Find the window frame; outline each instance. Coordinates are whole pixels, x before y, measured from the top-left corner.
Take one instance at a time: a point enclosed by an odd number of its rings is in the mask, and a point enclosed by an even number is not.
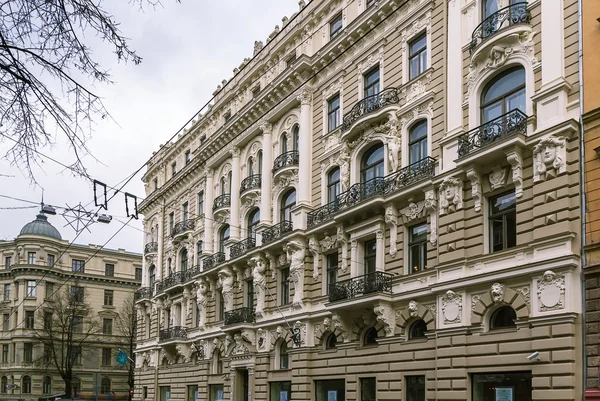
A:
[[[35,311],[30,311],[26,310],[25,313],[25,329],[35,329]]]
[[[280,291],[280,297],[279,301],[281,306],[288,305],[290,304],[290,285],[289,281],[290,277],[290,271],[289,267],[284,267],[279,269],[280,281],[279,279]]]
[[[377,377],[359,377],[360,383],[360,401],[377,401]],[[371,387],[368,389],[372,389],[373,393],[371,394],[366,394],[366,387]]]
[[[407,243],[408,257],[408,274],[416,274],[427,270],[427,238],[428,230],[427,221],[419,223],[413,225],[408,228],[408,239]],[[414,235],[414,230],[421,227],[425,227],[425,233],[422,239],[416,239]],[[416,269],[415,271],[415,264],[413,258],[413,249],[418,249],[420,259]]]
[[[219,246],[218,251],[222,253],[225,253],[225,243],[230,240],[231,235],[230,226],[229,224],[225,224],[224,226],[220,228],[219,233]]]
[[[411,340],[426,339],[427,337],[425,333],[427,332],[427,326],[426,322],[422,319],[417,319],[411,324],[408,335],[408,339]],[[424,324],[424,330],[422,330],[422,334],[419,334],[419,332],[417,332],[417,329],[421,329],[421,322],[423,326]]]
[[[5,259],[5,269],[10,269],[12,265],[12,256],[6,256]]]
[[[507,100],[512,96],[523,90],[524,102],[525,108],[527,108],[527,75],[525,68],[520,65],[500,72],[492,77],[483,88],[479,101],[479,116],[481,125],[493,120],[486,121],[485,114],[485,109],[490,106],[498,102],[501,102],[502,109],[500,116],[504,115],[512,110],[507,110]],[[523,72],[523,82],[520,86],[513,87],[508,91],[502,93],[502,95],[496,97],[486,102],[484,100],[485,96],[492,87],[492,86],[503,78],[520,70]]]
[[[71,293],[72,299],[74,303],[80,303],[84,302],[84,287],[78,286],[71,286]]]
[[[23,362],[26,363],[32,363],[33,361],[33,343],[29,342],[24,342],[23,345]]]
[[[374,144],[365,151],[361,158],[360,165],[360,182],[365,183],[377,178],[381,178],[385,176],[385,148],[382,142],[378,142]],[[373,163],[368,162],[369,157],[379,151],[381,149],[382,154],[381,159]],[[368,178],[369,172],[372,172],[373,176],[372,178]],[[381,168],[381,175],[379,175],[379,168]]]
[[[403,377],[405,383],[406,401],[426,401],[426,384],[427,380],[425,375],[419,375],[411,374]],[[415,378],[416,380],[417,388],[411,388],[411,385],[415,385]],[[421,384],[420,378],[423,379]]]
[[[377,238],[373,238],[364,241],[362,245],[363,245],[363,275],[366,276],[374,274],[377,270]],[[374,250],[371,250],[371,245],[375,245],[373,247]],[[368,271],[372,269],[372,271]]]
[[[378,344],[377,340],[378,338],[378,333],[376,328],[374,327],[370,327],[365,330],[364,336],[363,334],[362,339],[362,346],[364,347],[373,346],[377,346]],[[372,333],[374,333],[374,337],[373,335]]]
[[[105,266],[105,276],[110,277],[114,277],[114,264],[106,263]]]
[[[327,203],[334,202],[341,193],[341,172],[340,167],[336,166],[329,171],[327,175],[326,191],[327,195]],[[337,172],[337,178],[333,177]]]
[[[326,279],[327,281],[326,286],[326,290],[327,294],[331,293],[331,287],[338,282],[339,276],[339,256],[337,252],[333,253],[325,255],[326,263]],[[334,280],[331,279],[335,276]],[[335,265],[333,262],[335,259]]]
[[[27,375],[24,375],[21,379],[22,389],[21,393],[24,394],[31,394],[32,392],[32,381],[31,376]]]
[[[327,99],[327,124],[328,132],[331,132],[337,129],[341,124],[341,95],[339,92]],[[337,106],[335,107],[333,106],[335,101],[337,101]]]
[[[28,264],[32,265],[36,264],[37,260],[37,256],[36,252],[28,252],[28,259],[27,257]]]
[[[419,120],[412,124],[408,132],[408,160],[409,165],[419,162],[423,160],[428,157],[429,147],[429,131],[428,122],[425,118],[421,120]],[[412,140],[412,133],[421,128],[424,127],[425,135]],[[417,147],[419,156],[419,160],[413,160],[413,147]]]
[[[85,260],[77,259],[72,259],[72,272],[86,273],[85,272]]]
[[[101,380],[100,389],[100,393],[102,394],[106,394],[110,393],[112,388],[111,383],[112,385],[110,378],[106,377],[103,377]]]
[[[28,298],[36,298],[36,292],[37,282],[34,280],[26,280],[26,293],[25,297]]]
[[[517,200],[515,191],[512,190],[489,197],[488,207],[489,207],[488,223],[489,237],[489,247],[488,249],[489,253],[502,252],[517,246],[517,235],[516,212]],[[493,210],[495,200],[507,195],[513,193],[514,206],[507,210],[495,214]],[[502,217],[502,234],[503,238],[502,249],[494,250],[494,219]],[[514,214],[514,219],[515,223],[514,228],[514,245],[510,246],[507,245],[508,235],[507,221],[506,217],[510,214]]]
[[[330,41],[334,39],[342,32],[343,28],[343,16],[341,12],[337,14],[330,20],[329,25],[329,39]]]
[[[115,306],[113,305],[114,301],[114,290],[110,290],[106,289],[104,291],[104,301],[103,306]]]
[[[285,341],[281,341],[278,347],[278,369],[281,370],[286,370],[290,369],[290,359],[287,342],[284,340]]]
[[[491,313],[489,320],[489,330],[491,331],[511,329],[515,329],[517,327],[515,322],[518,318],[517,314],[515,310],[512,306],[508,305],[502,305]],[[496,322],[496,320],[500,315],[502,313],[509,310],[513,313],[510,314],[515,317],[512,320],[512,324],[504,325],[505,324],[499,325]]]
[[[55,255],[51,254],[48,254],[47,257],[47,261],[46,265],[49,267],[53,267],[55,263]]]
[[[382,89],[381,69],[379,63],[365,72],[362,77],[363,81],[363,99],[376,96],[381,93]],[[377,71],[377,79],[371,83],[367,84],[370,76],[374,74]],[[373,89],[373,93],[369,95],[370,89]]]
[[[184,155],[185,165],[188,165],[191,161],[191,152],[189,149],[185,151]]]
[[[5,283],[4,285],[4,289],[3,300],[6,301],[10,301],[11,291],[11,284],[9,283]]]
[[[256,236],[258,228],[260,224],[260,208],[254,208],[248,215],[247,225],[248,229],[247,230],[248,238],[250,238],[254,240],[256,240]]]
[[[101,365],[104,366],[112,366],[112,349],[107,347],[103,347],[102,350],[102,354]]]
[[[413,37],[408,44],[408,57],[409,81],[418,78],[422,74],[428,69],[428,41],[427,32],[421,32]],[[418,49],[413,52],[413,46],[422,39],[424,42],[424,46]],[[418,69],[416,74],[413,74],[413,67],[412,62],[414,59],[418,59]]]
[[[292,188],[285,192],[281,199],[280,204],[280,222],[287,221],[293,221],[292,209],[296,206],[297,202],[297,193],[295,188]],[[294,196],[294,200],[291,202],[287,202],[293,192]],[[289,219],[285,218],[289,216]]]
[[[103,318],[102,329],[102,334],[105,335],[112,335],[113,333],[113,319],[111,318]]]

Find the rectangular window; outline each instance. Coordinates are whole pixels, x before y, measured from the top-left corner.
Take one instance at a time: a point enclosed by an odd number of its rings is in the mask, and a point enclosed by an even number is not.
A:
[[[269,401],[291,401],[291,381],[283,381],[281,382],[269,382],[270,388],[270,394]]]
[[[532,401],[532,372],[486,372],[488,373],[473,374],[471,382],[472,384],[472,401],[505,400]],[[415,398],[415,400],[425,400],[424,395],[422,399]]]
[[[107,306],[113,306],[113,299],[114,291],[112,290],[104,290],[104,305]]]
[[[209,401],[223,401],[224,399],[224,392],[223,385],[217,384],[219,385],[209,385]]]
[[[3,331],[8,331],[9,329],[9,320],[10,314],[3,314]]]
[[[82,363],[82,348],[79,346],[73,346],[72,349],[72,356],[73,364],[76,365],[81,365]]]
[[[148,396],[148,388],[147,386],[143,386],[143,399],[146,399]]]
[[[321,380],[315,381],[315,385],[316,401],[345,401],[345,379],[339,379],[337,380]]]
[[[104,318],[103,321],[103,334],[108,335],[112,335],[113,320],[109,318]]]
[[[154,191],[158,190],[158,180],[159,179],[155,178],[153,180],[153,189]]]
[[[80,303],[84,301],[84,288],[82,287],[77,286],[73,286],[72,285],[71,290],[72,301],[76,303]]]
[[[25,311],[25,328],[28,329],[34,329],[35,319],[35,312],[33,311]]]
[[[54,266],[55,260],[55,256],[51,254],[48,254],[47,257],[47,266],[51,267]]]
[[[250,280],[246,282],[246,303],[248,308],[253,309],[254,309],[254,287],[253,280]]]
[[[72,332],[75,333],[82,333],[83,329],[83,318],[80,316],[74,316],[72,319]]]
[[[204,214],[204,192],[202,191],[200,192],[199,192],[197,197],[198,199],[198,209],[196,214],[199,215],[200,215]]]
[[[135,280],[141,281],[142,279],[142,268],[135,268]]]
[[[376,378],[360,378],[360,385],[361,401],[377,401],[376,394]]]
[[[372,274],[376,272],[376,262],[377,244],[376,239],[365,241],[364,246],[364,275]]]
[[[501,251],[516,246],[516,197],[514,191],[496,196],[490,199],[490,215],[489,219],[490,235],[490,251],[493,252]]]
[[[409,79],[414,79],[422,73],[427,69],[427,38],[425,33],[410,42],[409,47]]]
[[[331,98],[328,102],[328,130],[331,131],[335,130],[340,124],[340,95],[338,94]]]
[[[176,162],[173,162],[171,165],[171,174],[173,178],[177,173],[177,169]]]
[[[54,283],[50,282],[46,282],[45,285],[45,299],[52,299],[54,292]]]
[[[2,348],[2,363],[8,363],[9,351],[9,346],[8,344],[4,344]]]
[[[114,277],[114,264],[105,264],[105,276],[110,277]]]
[[[79,272],[84,273],[85,271],[85,261],[83,260],[73,259],[72,262],[72,271],[75,272]]]
[[[188,202],[185,202],[182,206],[182,221],[187,221],[189,217]]]
[[[102,348],[102,366],[111,366],[112,364],[112,355],[111,348]]]
[[[160,401],[169,401],[171,396],[171,390],[170,386],[160,386]]]
[[[169,215],[169,233],[172,234],[174,227],[174,212],[171,212]]]
[[[253,99],[258,97],[260,93],[260,86],[257,86],[252,89],[252,97]]]
[[[332,293],[332,287],[337,283],[338,279],[338,254],[336,253],[326,255],[327,265],[327,277],[328,293]]]
[[[11,291],[11,285],[9,284],[4,284],[4,289],[3,300],[6,301],[10,301]]]
[[[27,280],[26,285],[26,297],[31,297],[35,298],[36,296],[36,281],[34,280]]]
[[[221,291],[219,291],[219,295],[218,310],[217,319],[220,321],[224,320],[224,300],[223,295]]]
[[[188,149],[185,153],[185,163],[186,165],[190,163],[191,159],[191,151],[189,150]]]
[[[52,359],[52,348],[48,346],[44,346],[44,354],[43,358],[45,363],[50,363]]]
[[[420,375],[418,376],[405,376],[406,388],[407,395],[406,400],[409,401],[425,401],[425,375]]]
[[[280,271],[280,305],[286,305],[290,303],[290,282],[289,284],[290,273],[289,268],[282,268]]]
[[[53,315],[51,312],[44,312],[44,323],[43,321],[44,326],[44,330],[50,330],[52,329]]]
[[[377,0],[367,0],[366,5],[367,9],[368,8],[375,4]]]
[[[194,401],[198,399],[198,386],[196,385],[188,385],[187,388],[187,401]]]
[[[12,258],[11,256],[7,256],[6,258],[5,256],[5,269],[10,269],[10,268],[12,264]]]
[[[342,20],[342,15],[340,12],[330,23],[330,40],[334,39],[339,33],[341,33],[343,25]]]
[[[297,57],[295,51],[294,52],[286,61],[286,68],[288,68],[292,66],[297,59]]]
[[[28,252],[28,264],[36,264],[36,252]]]
[[[24,352],[23,361],[27,363],[31,363],[33,359],[33,344],[31,343],[24,343]]]
[[[367,73],[363,76],[364,84],[364,99],[372,96],[378,95],[379,93],[380,78],[379,67],[376,67]],[[378,99],[373,99],[374,104]]]
[[[224,117],[225,123],[229,122],[231,119],[232,115],[231,110],[227,110],[229,111],[225,112]]]
[[[409,228],[409,274],[420,272],[427,269],[427,225],[424,223]]]

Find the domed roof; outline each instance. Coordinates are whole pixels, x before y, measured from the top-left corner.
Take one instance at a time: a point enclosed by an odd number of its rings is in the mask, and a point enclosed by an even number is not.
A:
[[[47,216],[41,213],[37,215],[35,220],[31,222],[26,224],[20,231],[20,235],[39,235],[49,237],[60,240],[62,239],[60,232],[51,224],[47,220]]]

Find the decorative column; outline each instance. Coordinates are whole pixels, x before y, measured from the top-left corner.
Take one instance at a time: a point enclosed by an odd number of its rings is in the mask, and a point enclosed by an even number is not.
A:
[[[240,221],[239,217],[240,207],[240,151],[238,147],[234,147],[230,152],[232,156],[231,192],[230,197],[231,197],[230,210],[230,233],[232,239],[237,240],[240,238]]]
[[[384,265],[385,263],[385,254],[384,233],[381,229],[376,232],[376,271],[381,271],[381,272],[385,271]]]
[[[451,134],[461,129],[462,125],[462,85],[463,79],[462,75],[463,71],[462,48],[461,2],[454,0],[448,0],[448,41],[447,64],[447,114],[446,118],[447,124],[447,132]]]
[[[359,274],[358,269],[358,244],[357,240],[351,240],[351,268],[350,275],[351,273],[351,278],[358,277]]]
[[[247,367],[248,375],[248,400],[250,400],[254,399],[253,389],[255,389],[255,381],[254,366],[249,366]]]
[[[300,117],[299,144],[299,171],[298,180],[299,189],[298,193],[297,204],[310,207],[311,203],[311,193],[312,157],[312,132],[311,115],[312,93],[304,87],[297,98],[301,102]]]
[[[206,184],[205,193],[204,210],[203,212],[205,217],[204,244],[205,252],[209,253],[213,253],[213,219],[212,208],[214,200],[214,187],[213,180],[214,170],[210,169],[206,171]]]
[[[164,221],[166,217],[165,212],[165,208],[164,203],[161,207],[160,217],[158,220],[158,226],[157,241],[158,245],[156,263],[155,268],[156,266],[155,274],[157,282],[162,280],[162,271],[163,271],[162,267],[163,263],[164,247],[164,235],[165,237],[164,228]]]
[[[267,122],[263,122],[260,127],[263,133],[262,140],[262,154],[261,187],[260,221],[262,225],[272,225],[272,212],[271,208],[272,196],[272,176],[273,158],[272,135],[272,125]]]

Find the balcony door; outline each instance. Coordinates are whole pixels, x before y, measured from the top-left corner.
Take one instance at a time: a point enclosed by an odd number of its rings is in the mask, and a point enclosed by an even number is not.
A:
[[[492,121],[513,110],[518,109],[526,114],[526,99],[525,70],[521,67],[508,70],[494,78],[486,87],[483,92],[481,102],[481,114],[482,124]]]
[[[378,144],[370,148],[364,155],[361,162],[361,182],[365,183],[375,178],[384,176],[384,148],[383,144],[379,143]]]

